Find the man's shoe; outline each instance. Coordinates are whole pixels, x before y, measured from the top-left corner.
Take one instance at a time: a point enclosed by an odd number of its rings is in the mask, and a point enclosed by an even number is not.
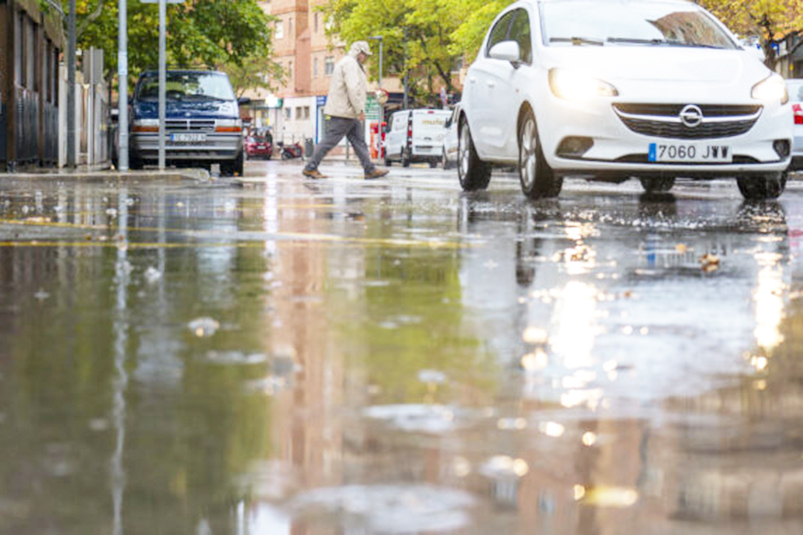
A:
[[[322,179],[327,178],[327,176],[322,174],[316,169],[310,170],[305,168],[302,172],[305,177],[316,179]]]
[[[389,173],[389,169],[382,169],[376,168],[375,170],[370,173],[366,173],[365,175],[365,179],[375,179],[380,178],[385,176]]]

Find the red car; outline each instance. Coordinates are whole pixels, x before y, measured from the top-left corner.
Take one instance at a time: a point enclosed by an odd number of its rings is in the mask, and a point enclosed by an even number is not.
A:
[[[247,137],[244,144],[245,151],[248,158],[262,158],[269,159],[272,157],[273,147],[272,137],[268,134],[255,134]]]

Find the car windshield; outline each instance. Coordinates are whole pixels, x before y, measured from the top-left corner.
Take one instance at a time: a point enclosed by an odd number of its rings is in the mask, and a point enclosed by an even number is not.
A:
[[[674,46],[736,49],[737,45],[709,14],[692,4],[623,1],[584,1],[546,2],[541,5],[542,34],[546,46]]]
[[[187,72],[167,72],[165,91],[167,100],[177,101],[186,100],[194,101],[211,100],[227,101],[236,100],[227,76],[221,73]],[[137,96],[139,100],[158,100],[158,92],[159,86],[158,73],[147,73],[141,78]]]

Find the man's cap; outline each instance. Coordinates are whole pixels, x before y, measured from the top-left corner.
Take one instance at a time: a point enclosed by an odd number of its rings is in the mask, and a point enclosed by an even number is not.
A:
[[[367,41],[357,41],[352,44],[350,51],[354,54],[363,53],[368,56],[372,55],[369,45]]]

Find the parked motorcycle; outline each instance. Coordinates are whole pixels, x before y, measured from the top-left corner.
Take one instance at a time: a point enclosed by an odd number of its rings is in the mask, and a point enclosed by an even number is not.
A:
[[[301,158],[303,155],[303,148],[300,142],[297,142],[292,144],[281,144],[281,158],[285,160],[297,158]]]

